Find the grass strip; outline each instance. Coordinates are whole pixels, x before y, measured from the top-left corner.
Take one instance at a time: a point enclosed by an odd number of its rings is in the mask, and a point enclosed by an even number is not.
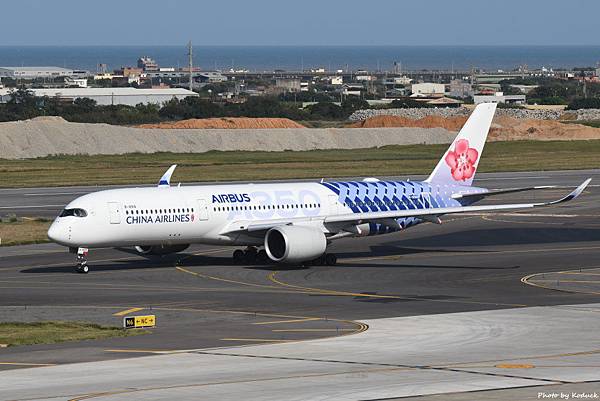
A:
[[[10,218],[8,221],[0,222],[0,246],[8,246],[29,244],[36,243],[41,243],[50,242],[46,235],[51,222],[43,219],[20,219],[12,222]]]
[[[123,337],[148,333],[146,330],[127,330],[115,327],[102,326],[97,324],[81,322],[51,321],[26,323],[20,322],[4,322],[0,323],[0,344],[4,344],[10,346],[40,344],[49,344],[70,341],[77,341],[118,337]]]
[[[179,164],[172,182],[291,179],[296,178],[329,178],[355,176],[382,176],[430,173],[448,145],[411,145],[364,149],[267,152],[225,152],[213,151],[199,154],[189,153],[168,153],[84,156],[57,156],[34,159],[16,160],[0,160],[0,172],[3,178],[1,187],[24,187],[155,183],[171,163]],[[600,167],[600,140],[583,141],[530,141],[492,142],[487,145],[481,160],[478,172],[559,170],[570,169],[588,169]]]

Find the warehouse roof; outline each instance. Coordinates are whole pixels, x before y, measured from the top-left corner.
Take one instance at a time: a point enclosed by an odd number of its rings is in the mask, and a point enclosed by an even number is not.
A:
[[[2,66],[0,69],[20,71],[36,72],[43,71],[53,71],[70,72],[74,71],[72,69],[68,69],[60,67],[46,66]]]
[[[79,97],[102,96],[183,96],[199,96],[195,92],[180,88],[146,89],[141,89],[129,87],[123,88],[63,88],[41,89],[30,89],[37,96],[44,96],[53,97],[57,96],[75,98]],[[9,88],[7,89],[0,89],[0,95],[6,95],[15,89]]]

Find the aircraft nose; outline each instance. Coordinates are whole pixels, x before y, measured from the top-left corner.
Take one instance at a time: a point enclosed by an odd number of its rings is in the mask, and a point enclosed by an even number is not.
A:
[[[50,240],[56,243],[62,244],[65,243],[66,237],[64,230],[61,229],[61,225],[60,225],[55,222],[53,223],[52,223],[48,230],[48,231],[47,235]]]

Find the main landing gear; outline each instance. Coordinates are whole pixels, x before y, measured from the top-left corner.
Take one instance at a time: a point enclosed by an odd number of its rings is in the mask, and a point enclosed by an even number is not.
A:
[[[263,264],[268,263],[270,260],[267,255],[266,251],[263,249],[259,250],[255,247],[249,247],[244,250],[238,249],[233,252],[233,260],[235,264],[255,264],[253,263]]]
[[[272,263],[264,249],[259,250],[255,247],[249,247],[244,250],[238,249],[233,252],[233,262],[238,265],[245,264],[267,264]],[[309,261],[307,261],[302,263],[303,266],[334,266],[337,262],[337,258],[336,254],[326,253],[317,258]]]
[[[304,266],[325,266],[323,265],[331,266],[335,266],[337,263],[337,256],[334,254],[328,253],[326,253],[313,260],[309,261],[303,263]]]
[[[77,264],[74,270],[78,273],[87,274],[89,271],[89,267],[87,263],[88,248],[81,248],[81,247],[77,249]]]

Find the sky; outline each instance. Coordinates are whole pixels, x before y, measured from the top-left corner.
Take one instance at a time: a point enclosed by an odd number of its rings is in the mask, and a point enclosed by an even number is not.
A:
[[[180,45],[190,40],[199,45],[501,45],[600,45],[597,20],[600,13],[600,1],[594,0],[397,0],[214,0],[210,1],[194,0],[20,0],[1,2],[0,45]]]

